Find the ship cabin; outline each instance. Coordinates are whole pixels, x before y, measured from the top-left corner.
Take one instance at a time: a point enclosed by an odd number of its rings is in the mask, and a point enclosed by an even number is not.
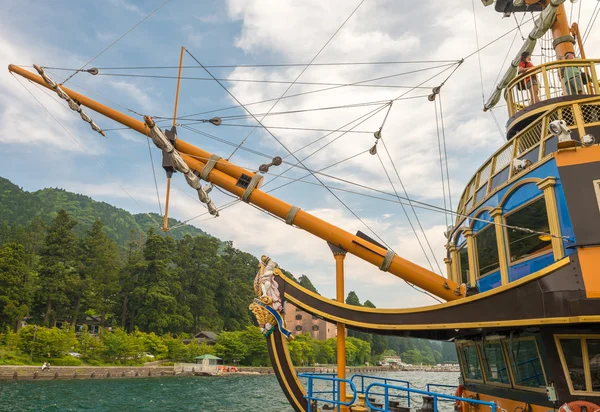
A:
[[[584,320],[585,316],[598,314],[600,293],[598,271],[598,248],[600,241],[600,91],[597,72],[600,60],[570,59],[543,64],[511,81],[504,94],[510,116],[507,126],[507,142],[477,170],[461,196],[455,223],[446,234],[448,240],[446,262],[448,277],[460,285],[466,285],[466,295],[499,293],[513,285],[539,280],[543,316],[551,317],[560,312],[568,315],[563,322],[532,322],[526,326],[505,324],[471,331],[455,339],[460,362],[464,395],[497,402],[505,410],[547,411],[575,399],[600,403],[600,323]],[[549,128],[550,122],[563,120],[571,132],[572,144],[563,146]],[[536,75],[540,95],[532,97],[531,90],[521,90],[521,81]],[[574,86],[564,81],[566,70],[574,70],[587,80]],[[506,306],[496,310],[518,312],[525,302],[506,301]],[[521,313],[522,318],[530,318],[532,313]]]
[[[576,252],[579,245],[599,243],[600,221],[586,222],[580,214],[598,213],[600,199],[600,183],[595,180],[597,199],[589,199],[582,203],[578,193],[585,179],[585,169],[572,174],[566,167],[561,173],[557,164],[557,149],[558,137],[549,131],[550,122],[563,119],[571,133],[572,144],[581,147],[581,137],[587,135],[595,136],[595,147],[600,141],[600,87],[597,74],[600,67],[600,60],[566,59],[539,65],[524,75],[518,76],[510,82],[504,94],[510,117],[507,124],[507,142],[480,167],[467,185],[460,199],[455,224],[445,233],[448,238],[446,264],[448,277],[457,283],[466,285],[468,294],[483,292],[512,282],[540,271],[557,261]],[[521,83],[532,76],[537,79],[539,95],[533,97],[532,90],[522,89]],[[579,73],[575,82],[566,80],[565,73]],[[566,150],[579,150],[575,147]]]

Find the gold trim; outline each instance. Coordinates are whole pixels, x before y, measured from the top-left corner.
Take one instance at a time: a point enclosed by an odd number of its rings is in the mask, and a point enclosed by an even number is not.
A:
[[[353,320],[335,316],[308,306],[301,301],[291,296],[286,291],[285,298],[295,305],[307,308],[306,310],[316,314],[331,322],[339,322],[366,329],[393,330],[431,330],[464,329],[489,328],[526,326],[537,325],[571,324],[600,322],[600,315],[563,317],[541,318],[522,319],[498,321],[472,322],[453,323],[431,324],[382,324],[358,322]]]
[[[596,180],[595,180],[591,183],[593,183],[597,201],[599,209],[600,211],[600,179]]]
[[[274,341],[274,336],[275,335],[271,334],[270,339],[272,348],[274,355],[276,365],[280,373],[280,375],[288,392],[294,401],[299,410],[303,410],[302,406],[292,391],[289,385],[283,372],[277,351],[276,345]]]
[[[543,249],[536,253],[520,259],[511,262],[510,239],[508,233],[508,229],[506,225],[506,218],[530,205],[539,200],[543,198],[544,200],[547,211],[547,219],[550,226],[550,219],[548,211],[548,207],[544,191],[541,194],[531,199],[527,202],[512,210],[504,215],[503,216],[503,222],[505,226],[503,227],[503,231],[506,238],[507,252],[508,264],[509,268],[515,265],[532,259],[543,255],[549,253],[549,250],[543,250]],[[556,257],[554,261],[557,261]],[[553,252],[554,254],[554,247]]]
[[[599,396],[598,395],[600,391],[593,391],[591,376],[591,372],[589,366],[589,355],[587,345],[587,339],[600,339],[600,334],[555,334],[554,339],[559,355],[563,369],[563,372],[566,378],[568,385],[571,394],[576,395]],[[560,339],[565,339],[578,340],[580,344],[583,361],[584,373],[586,390],[583,391],[579,390],[574,390],[565,357],[560,343]]]
[[[533,183],[537,184],[543,180],[540,178],[525,178],[517,182],[509,189],[507,191],[498,203],[498,207],[503,207],[504,204],[513,193],[519,188],[527,184]]]
[[[502,211],[502,207],[497,207],[492,210],[490,214],[494,218],[497,245],[500,268],[501,285],[505,285],[509,283],[508,269],[507,250],[506,238],[503,225]]]
[[[476,256],[476,248],[473,236],[473,232],[471,229],[463,230],[463,233],[466,238],[468,258],[469,272],[469,283],[472,288],[476,286],[477,273],[478,275]]]
[[[502,184],[498,186],[483,199],[479,203],[475,205],[470,209],[466,209],[462,211],[457,212],[466,215],[460,220],[454,225],[458,228],[463,224],[466,219],[471,218],[470,214],[482,204],[486,202],[492,196],[498,192],[502,190],[519,179],[519,177],[511,176]],[[540,167],[547,162],[554,158],[556,152],[550,153],[541,160],[531,165],[528,170],[530,172]],[[507,167],[510,167],[512,171],[512,165],[509,164]]]
[[[561,237],[560,223],[558,214],[556,197],[555,193],[556,177],[547,177],[538,184],[538,188],[542,189],[544,193],[544,197],[546,206],[549,225],[551,235],[553,235],[551,242],[555,261],[564,257],[564,248],[563,241]]]
[[[466,304],[498,294],[547,275],[552,272],[570,264],[570,258],[566,257],[534,273],[502,286],[458,300],[432,305],[413,308],[399,309],[382,309],[361,307],[350,305],[333,300],[325,298],[311,291],[292,281],[284,275],[279,276],[291,287],[295,288],[308,295],[316,299],[325,303],[358,312],[387,314],[386,313],[396,314],[425,312],[442,309],[458,305]],[[285,292],[285,296],[295,300],[288,292]],[[308,307],[308,305],[302,304],[301,309],[306,311],[303,307]]]

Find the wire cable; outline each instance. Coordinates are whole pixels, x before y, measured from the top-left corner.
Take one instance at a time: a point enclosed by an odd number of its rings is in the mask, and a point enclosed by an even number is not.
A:
[[[18,82],[40,105],[49,116],[56,121],[59,125],[76,143],[81,149],[85,151],[85,148],[81,142],[59,121],[33,93],[11,72],[11,74]],[[92,154],[88,153],[98,164],[128,196],[128,197],[132,199],[140,209],[142,209],[140,204],[137,201],[119,182],[102,164],[97,157]],[[144,213],[160,228],[161,227],[159,223],[148,213]]]
[[[150,144],[150,139],[146,139],[148,144],[148,148],[153,175],[155,188],[156,190],[157,199],[160,215],[161,216],[163,215],[162,210],[159,193],[155,170],[153,160],[152,152]]]
[[[79,72],[83,70],[85,67],[96,59],[122,39],[154,14],[172,0],[166,0],[157,8],[145,17],[130,29],[114,41],[91,59],[86,63],[79,69],[75,71],[62,82],[63,85]]]

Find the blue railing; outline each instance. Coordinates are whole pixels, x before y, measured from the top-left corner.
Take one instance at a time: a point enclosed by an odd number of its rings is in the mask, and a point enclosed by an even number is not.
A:
[[[411,393],[434,397],[433,398],[433,408],[434,412],[438,410],[438,398],[464,402],[471,404],[488,406],[491,408],[491,412],[497,412],[497,405],[493,402],[483,401],[469,398],[465,398],[422,390],[411,388],[388,385],[377,383],[372,383],[366,388],[365,399],[366,405],[373,411],[388,412],[389,398],[388,394],[390,389],[400,391],[406,391],[409,397]],[[384,392],[384,396],[383,409],[376,407],[370,402],[369,397],[371,393],[371,388],[381,387]]]
[[[307,378],[308,382],[307,387],[307,396],[304,397],[308,400],[309,408],[312,408],[313,401],[322,402],[327,402],[337,406],[350,406],[356,401],[357,393],[356,387],[351,380],[338,378],[333,374],[300,373],[297,377]],[[352,399],[341,402],[341,391],[340,389],[341,383],[346,383],[353,394]],[[313,382],[318,381],[332,382],[332,390],[320,391],[315,391],[313,387]],[[315,395],[322,395],[324,394],[331,395],[331,399],[321,398]]]
[[[456,391],[457,387],[456,385],[448,385],[442,384],[428,383],[426,386],[426,391],[431,392],[431,388],[438,388],[451,389],[455,391]],[[450,399],[442,399],[439,401],[444,402],[452,402],[452,400]]]
[[[406,388],[410,388],[410,382],[408,381],[390,378],[386,378],[377,376],[354,374],[350,379],[356,386],[358,393],[365,394],[366,387],[365,386],[365,379],[373,381],[381,382],[386,385],[397,383],[403,384]],[[397,394],[389,394],[388,393],[389,397],[396,398],[407,399],[407,406],[410,407],[411,398],[409,394],[404,395],[395,393]],[[384,393],[375,393],[375,392],[371,395],[384,395]],[[354,381],[360,381],[360,384]]]

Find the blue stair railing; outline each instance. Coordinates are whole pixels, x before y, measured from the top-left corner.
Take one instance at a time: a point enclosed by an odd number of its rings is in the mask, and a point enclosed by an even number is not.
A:
[[[379,383],[372,383],[366,388],[365,399],[366,405],[373,411],[388,412],[389,398],[388,394],[391,389],[401,391],[405,391],[409,394],[416,394],[433,397],[433,411],[438,412],[438,404],[440,400],[438,398],[464,402],[469,404],[489,406],[492,412],[497,412],[497,407],[496,403],[469,398],[464,398],[450,395],[412,388],[381,384]],[[383,408],[375,407],[370,401],[368,396],[372,394],[371,391],[375,388],[380,388],[383,390],[384,394]]]
[[[357,388],[351,380],[338,378],[335,374],[300,373],[299,372],[298,377],[307,379],[307,394],[305,397],[312,410],[313,401],[319,402],[330,403],[336,406],[338,411],[340,406],[350,406],[356,402],[357,394]],[[352,395],[352,399],[348,399],[342,403],[341,398],[341,393],[340,388],[342,382],[347,384],[346,392],[349,390]],[[314,385],[318,381],[327,382],[331,382],[332,386],[331,390],[315,390]],[[330,398],[320,396],[332,396]]]

